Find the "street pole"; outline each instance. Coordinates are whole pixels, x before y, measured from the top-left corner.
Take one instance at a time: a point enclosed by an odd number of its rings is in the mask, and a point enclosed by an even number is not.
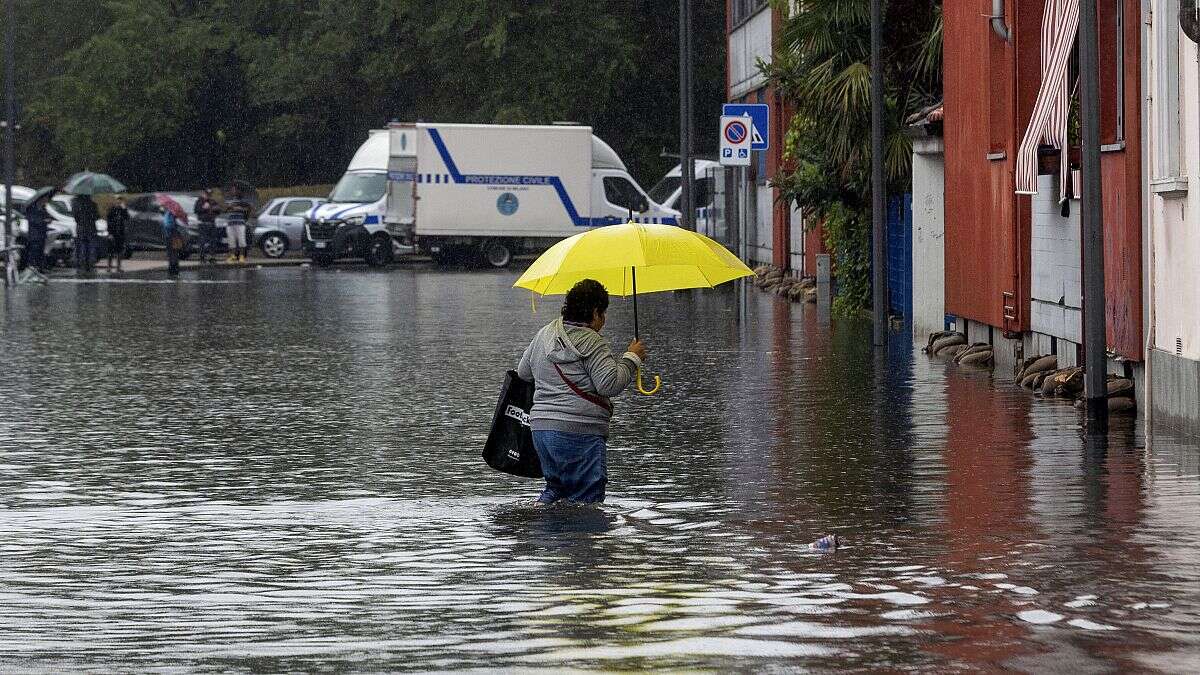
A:
[[[4,53],[5,101],[4,175],[5,185],[5,201],[4,212],[5,218],[4,243],[5,249],[12,244],[12,187],[15,180],[15,141],[16,119],[15,90],[15,0],[5,0],[6,29]],[[16,269],[12,254],[6,256],[5,283],[10,286],[14,284]]]
[[[885,200],[883,134],[884,90],[882,58],[882,42],[883,0],[871,0],[871,163],[872,222],[873,318],[873,345],[884,346],[888,340],[888,313],[886,287],[885,234]]]
[[[1104,273],[1103,208],[1101,198],[1099,78],[1097,13],[1095,0],[1080,0],[1079,48],[1083,186],[1081,198],[1084,349],[1085,353],[1085,397],[1087,401],[1089,427],[1101,432],[1107,429],[1106,373],[1106,297]]]
[[[692,87],[691,0],[679,0],[679,22],[680,106],[680,131],[681,213],[680,224],[684,229],[695,230],[692,186],[694,171],[692,132],[693,117],[692,112]]]

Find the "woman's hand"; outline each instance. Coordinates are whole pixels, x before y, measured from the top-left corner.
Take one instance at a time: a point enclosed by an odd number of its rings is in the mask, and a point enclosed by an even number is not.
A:
[[[633,353],[641,360],[645,360],[647,354],[647,350],[643,342],[638,339],[634,339],[629,345],[627,351]]]

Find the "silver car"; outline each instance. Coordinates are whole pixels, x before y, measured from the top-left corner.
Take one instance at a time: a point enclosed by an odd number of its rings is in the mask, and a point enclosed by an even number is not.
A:
[[[299,197],[279,197],[268,202],[258,215],[254,236],[256,244],[267,258],[281,258],[288,250],[299,250],[302,246],[305,215],[317,206],[327,202],[325,198]]]

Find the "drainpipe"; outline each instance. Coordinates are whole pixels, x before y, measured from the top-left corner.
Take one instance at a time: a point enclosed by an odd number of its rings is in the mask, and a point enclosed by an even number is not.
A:
[[[1011,42],[1011,33],[1009,28],[1005,22],[1005,4],[1004,0],[993,0],[992,5],[992,12],[989,18],[994,32],[1002,39],[1007,42]]]

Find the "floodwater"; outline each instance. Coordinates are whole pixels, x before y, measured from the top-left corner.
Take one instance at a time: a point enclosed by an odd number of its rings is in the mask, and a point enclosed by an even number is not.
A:
[[[732,289],[644,297],[642,325],[652,350],[649,368],[667,381],[660,395],[619,399],[610,452],[610,500],[601,509],[531,509],[537,483],[494,473],[478,458],[500,381],[536,328],[557,313],[553,298],[532,313],[528,294],[508,289],[516,273],[460,272],[404,267],[390,271],[285,269],[214,273],[203,283],[58,283],[8,293],[0,322],[0,671],[609,669],[768,670],[921,669],[926,670],[1193,671],[1200,669],[1200,447],[1117,422],[1107,439],[1084,439],[1076,409],[991,380],[990,374],[930,360],[897,336],[889,353],[872,353],[868,328],[752,291],[740,325]],[[631,326],[627,303],[615,300],[606,334],[627,341]],[[809,552],[807,543],[834,532],[847,544],[835,553]]]

